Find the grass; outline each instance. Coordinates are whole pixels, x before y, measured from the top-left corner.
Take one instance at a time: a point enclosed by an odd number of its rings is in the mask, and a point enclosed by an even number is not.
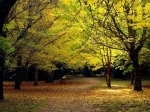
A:
[[[130,84],[130,80],[122,80],[124,81],[118,80],[113,80],[112,83],[112,88],[107,88],[103,81],[103,86],[98,85],[91,89],[93,89],[92,97],[91,95],[88,100],[91,103],[89,104],[93,104],[95,108],[98,108],[96,109],[101,111],[99,112],[150,112],[150,81],[148,80],[144,80],[142,81],[143,85],[143,91],[139,92],[135,91],[133,91],[133,85]]]
[[[150,110],[150,102],[148,101],[141,101],[143,102],[139,101],[133,100],[131,102],[131,100],[129,101],[123,101],[125,102],[119,101],[115,101],[103,102],[103,104],[99,104],[95,105],[96,107],[104,111],[105,110],[107,112],[149,112]]]
[[[32,100],[28,99],[27,100],[19,99],[10,98],[8,101],[8,99],[4,100],[6,101],[0,102],[0,112],[32,112],[36,110],[37,108],[43,105],[43,102],[37,101]]]
[[[12,82],[5,82],[4,85],[4,90],[5,100],[2,102],[0,102],[0,112],[35,112],[45,105],[46,105],[46,102],[55,101],[59,102],[59,100],[63,100],[65,102],[71,102],[75,100],[79,100],[78,101],[82,100],[90,105],[92,105],[97,111],[98,112],[150,112],[150,87],[149,80],[143,80],[143,90],[144,91],[140,92],[133,91],[132,86],[129,80],[112,80],[112,88],[108,88],[106,87],[106,83],[104,78],[91,78],[93,79],[87,78],[86,80],[83,78],[73,78],[75,79],[70,79],[66,81],[66,84],[60,84],[56,82],[53,84],[47,84],[43,82],[39,82],[39,86],[35,87],[33,86],[33,82],[24,82],[21,86],[22,90],[14,90],[13,87],[14,83]],[[69,103],[67,104],[72,104],[73,106],[73,103]]]

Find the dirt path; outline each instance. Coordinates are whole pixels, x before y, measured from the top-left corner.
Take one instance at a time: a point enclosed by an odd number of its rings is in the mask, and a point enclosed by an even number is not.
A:
[[[99,83],[99,80],[96,78],[78,78],[80,79],[73,78],[75,79],[70,79],[66,81],[66,84],[63,84],[58,86],[58,82],[56,82],[54,83],[54,87],[52,91],[49,91],[49,93],[45,95],[48,95],[46,105],[38,110],[37,112],[99,112],[94,106],[89,104],[87,100],[87,98],[90,94],[91,89],[90,88]]]

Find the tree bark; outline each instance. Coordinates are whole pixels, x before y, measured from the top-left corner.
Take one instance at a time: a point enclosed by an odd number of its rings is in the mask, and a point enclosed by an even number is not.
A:
[[[137,51],[134,51],[130,52],[130,57],[132,61],[133,65],[133,69],[134,73],[133,71],[134,75],[134,90],[137,91],[142,91],[142,86],[141,75],[139,63],[138,58],[138,52]]]
[[[111,87],[111,74],[110,70],[111,58],[111,49],[110,49],[109,53],[107,48],[107,50],[106,56],[107,64],[107,70],[106,77],[107,87]]]
[[[25,69],[24,67],[25,71],[24,69],[25,73],[25,81],[29,82],[28,81],[28,73],[29,67],[29,63],[28,60],[25,64]]]
[[[131,84],[134,84],[134,71],[132,69],[131,76]]]
[[[5,58],[5,54],[0,48],[0,100],[4,100],[3,89],[3,78],[4,72]]]
[[[46,75],[46,81],[44,82],[48,83],[52,83],[53,81],[52,73],[47,72],[45,75]]]
[[[38,64],[34,64],[33,67],[34,79],[34,86],[38,86],[38,77],[37,70],[38,72],[37,65]]]
[[[22,68],[22,57],[20,56],[18,56],[17,61],[16,75],[15,78],[15,85],[14,89],[21,89],[20,86],[21,82]]]
[[[134,71],[135,71],[134,75],[135,79],[134,84],[134,90],[138,91],[142,91],[142,86],[141,75],[139,69],[139,67],[134,67]]]
[[[1,68],[0,73],[0,100],[4,100],[3,89],[3,70]]]
[[[15,85],[14,89],[16,89],[20,90],[21,89],[20,85],[21,83],[21,79],[20,81],[21,77],[21,67],[18,66],[16,69],[15,81]]]
[[[107,86],[110,87],[111,87],[111,77],[110,73],[111,75],[110,70],[110,63],[108,61],[107,71],[106,78]]]

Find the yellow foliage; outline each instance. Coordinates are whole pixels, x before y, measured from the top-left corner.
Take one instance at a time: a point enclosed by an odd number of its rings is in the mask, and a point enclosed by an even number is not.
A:
[[[106,9],[101,7],[99,7],[98,10],[99,13],[106,13]]]
[[[86,16],[87,14],[87,12],[83,10],[81,10],[80,13],[81,16]]]
[[[96,1],[94,0],[87,0],[87,3],[91,5],[92,4]]]
[[[69,0],[61,0],[63,4],[68,5],[70,5],[71,1]]]
[[[31,29],[28,31],[34,34],[38,33],[37,32],[36,30],[32,28],[33,29]]]
[[[147,3],[150,2],[150,0],[141,0],[145,5]]]
[[[115,2],[113,3],[117,3],[122,0],[112,0]]]

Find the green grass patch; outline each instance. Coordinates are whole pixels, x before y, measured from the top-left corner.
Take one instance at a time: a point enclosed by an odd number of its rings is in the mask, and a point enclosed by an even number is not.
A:
[[[150,110],[150,101],[148,100],[141,101],[133,100],[125,101],[121,102],[123,101],[119,101],[115,100],[117,101],[102,102],[98,103],[99,104],[94,104],[94,107],[97,108],[99,109],[97,110],[102,110],[108,112],[149,112]]]
[[[42,106],[44,105],[44,101],[40,100],[42,101],[38,101],[29,99],[10,99],[10,97],[8,101],[7,99],[1,102],[0,103],[0,112],[35,112],[35,110],[36,110]]]

